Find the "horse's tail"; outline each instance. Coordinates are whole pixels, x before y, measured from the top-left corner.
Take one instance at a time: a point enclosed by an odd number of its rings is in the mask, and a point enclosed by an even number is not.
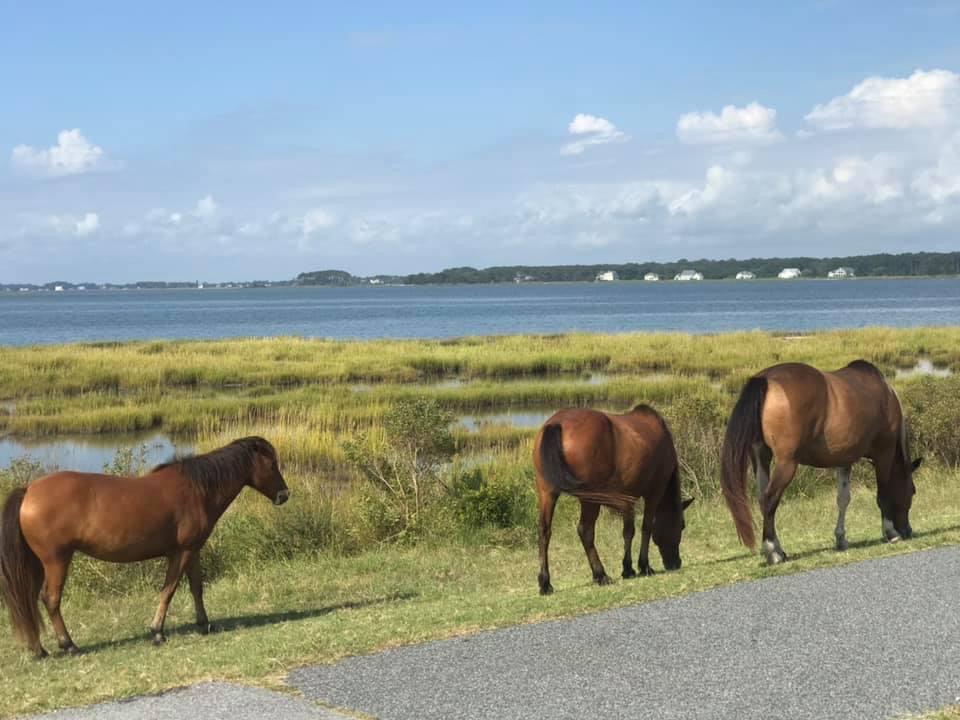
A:
[[[727,426],[722,453],[721,484],[724,496],[731,513],[741,542],[748,547],[753,548],[755,539],[753,519],[747,496],[747,472],[752,446],[762,439],[761,414],[769,382],[763,377],[752,377],[745,385],[733,410]]]
[[[14,633],[31,648],[38,646],[42,620],[39,605],[39,598],[44,578],[43,566],[23,536],[20,524],[20,511],[27,488],[20,487],[12,491],[4,503],[0,517],[0,596],[8,609]]]
[[[567,464],[563,454],[561,424],[551,423],[543,427],[540,445],[540,456],[542,472],[545,481],[557,491],[564,492],[579,498],[596,502],[613,508],[622,512],[626,512],[632,509],[637,498],[611,490],[592,490],[585,487],[576,477]]]

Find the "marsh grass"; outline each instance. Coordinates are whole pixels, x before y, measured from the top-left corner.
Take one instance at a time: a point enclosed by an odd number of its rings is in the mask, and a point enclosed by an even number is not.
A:
[[[661,598],[743,580],[960,542],[956,428],[960,423],[960,379],[918,376],[895,381],[911,422],[915,447],[932,461],[920,472],[913,521],[919,537],[897,546],[881,545],[871,469],[863,462],[856,467],[854,500],[848,515],[849,554],[831,551],[835,504],[833,473],[804,468],[790,487],[777,521],[792,562],[771,571],[740,547],[717,488],[724,423],[743,382],[756,370],[779,361],[798,360],[833,369],[861,356],[875,362],[892,378],[897,367],[913,367],[920,357],[960,371],[960,329],[869,329],[792,337],[758,332],[716,336],[658,334],[526,336],[427,341],[338,342],[292,338],[203,342],[148,342],[0,349],[0,401],[0,434],[123,433],[151,428],[186,438],[202,453],[245,435],[264,435],[277,447],[293,500],[279,510],[248,489],[225,514],[203,553],[210,613],[225,631],[204,639],[192,633],[189,593],[180,592],[171,613],[172,639],[161,651],[147,646],[144,628],[152,613],[163,563],[115,566],[79,558],[72,569],[64,612],[78,642],[91,652],[78,659],[31,664],[11,641],[5,616],[0,622],[1,715],[36,711],[159,690],[210,677],[276,684],[288,668],[399,644]],[[560,502],[551,557],[557,596],[541,599],[536,593],[536,511],[530,455],[536,430],[501,422],[482,423],[473,431],[453,424],[454,460],[444,469],[445,492],[436,495],[412,534],[397,538],[378,495],[347,460],[347,443],[362,434],[374,447],[384,441],[384,417],[400,402],[424,398],[454,415],[543,411],[576,404],[623,412],[640,402],[653,403],[669,422],[678,447],[685,491],[697,498],[688,518],[683,572],[594,588],[575,533],[576,503],[567,497]],[[618,521],[605,516],[600,524],[599,549],[609,571],[616,570],[620,541]],[[0,472],[0,493],[41,471],[27,460]],[[112,470],[130,470],[137,457],[120,455]],[[584,382],[593,373],[603,373],[603,382]]]

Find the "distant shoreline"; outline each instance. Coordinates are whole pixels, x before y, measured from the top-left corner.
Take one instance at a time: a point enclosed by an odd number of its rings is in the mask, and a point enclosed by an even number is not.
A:
[[[960,251],[942,252],[881,253],[866,255],[826,257],[779,257],[736,259],[682,259],[665,262],[632,262],[555,265],[508,265],[479,268],[468,266],[448,268],[435,272],[359,275],[341,269],[327,269],[303,272],[293,278],[281,280],[230,280],[211,282],[200,276],[188,281],[74,282],[58,279],[42,283],[0,283],[0,293],[41,290],[52,292],[91,289],[129,290],[136,289],[212,289],[233,288],[250,289],[299,286],[328,286],[332,287],[519,284],[573,282],[617,282],[646,281],[645,276],[656,276],[658,282],[670,282],[683,273],[692,277],[685,282],[736,280],[739,273],[753,276],[742,280],[793,279],[913,279],[960,276]],[[781,272],[795,272],[797,277],[779,278]],[[846,274],[838,278],[828,277],[835,273]]]
[[[170,287],[102,286],[88,285],[82,290],[72,287],[57,291],[41,286],[23,284],[16,289],[11,286],[0,286],[0,297],[43,294],[48,295],[91,293],[155,292],[160,291],[170,292],[177,291],[212,292],[219,291],[295,289],[353,289],[376,290],[390,288],[456,287],[527,286],[596,285],[600,286],[669,284],[673,285],[726,284],[777,283],[818,282],[831,283],[872,281],[935,280],[960,280],[960,274],[938,275],[892,275],[860,276],[847,278],[803,277],[785,279],[773,277],[762,277],[750,279],[720,278],[710,278],[682,281],[671,278],[649,281],[641,279],[620,279],[612,281],[584,280],[534,280],[521,282],[503,281],[477,282],[382,283],[378,284],[358,283],[341,285],[301,284],[286,282],[266,285],[220,284],[214,283],[206,284],[202,287],[178,285]]]

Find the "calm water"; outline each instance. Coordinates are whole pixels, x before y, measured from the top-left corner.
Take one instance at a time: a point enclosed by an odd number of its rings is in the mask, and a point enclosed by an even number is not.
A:
[[[660,331],[711,332],[758,329],[796,331],[876,325],[908,326],[957,324],[960,319],[960,279],[886,280],[797,281],[602,283],[413,287],[285,288],[216,290],[94,291],[64,293],[0,293],[0,345],[107,340],[291,335],[328,338],[435,337],[515,333]]]
[[[193,449],[187,444],[176,444],[165,435],[156,433],[142,434],[131,433],[120,435],[99,435],[61,436],[35,439],[31,438],[0,437],[0,468],[5,468],[15,459],[28,457],[49,469],[61,468],[85,472],[102,472],[105,465],[112,463],[118,451],[125,448],[135,448],[135,458],[140,459],[139,447],[143,446],[143,461],[145,466],[150,467],[169,460],[176,453],[188,453]]]

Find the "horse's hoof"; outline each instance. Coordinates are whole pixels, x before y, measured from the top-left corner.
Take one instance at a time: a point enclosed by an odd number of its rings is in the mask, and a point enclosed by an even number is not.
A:
[[[774,551],[769,553],[766,558],[768,566],[772,566],[782,564],[787,560],[785,553]]]
[[[542,596],[550,595],[554,593],[554,589],[551,584],[547,583],[548,584],[541,585],[538,593]]]
[[[213,626],[208,622],[203,623],[198,623],[197,627],[199,634],[203,635],[207,635],[213,632]]]
[[[41,646],[40,649],[34,652],[34,660],[39,661],[44,659],[48,657],[48,652]]]
[[[625,568],[622,573],[622,579],[631,579],[637,577],[637,573],[631,568]]]
[[[655,572],[652,567],[648,566],[644,566],[639,569],[640,575],[645,577],[649,577],[655,575]]]
[[[604,574],[603,575],[594,577],[594,582],[599,586],[604,586],[613,584],[613,581],[608,575]]]
[[[837,551],[842,552],[848,550],[849,545],[847,540],[846,540],[845,536],[838,536],[836,539],[835,548]]]
[[[167,641],[164,635],[160,633],[156,633],[153,637],[152,641],[153,645],[158,647],[163,645]]]
[[[64,648],[62,648],[64,653],[73,656],[77,656],[83,654],[79,647],[72,643]]]

